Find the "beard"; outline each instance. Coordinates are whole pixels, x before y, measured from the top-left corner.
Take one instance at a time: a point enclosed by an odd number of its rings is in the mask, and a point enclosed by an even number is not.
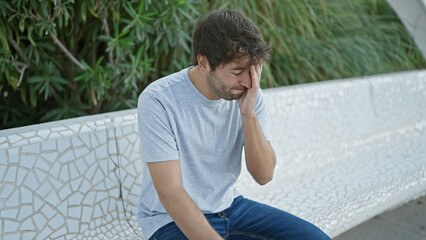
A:
[[[246,92],[247,88],[243,87],[235,88],[237,87],[231,88],[227,87],[221,80],[216,77],[210,72],[206,77],[207,82],[209,87],[215,94],[218,97],[229,101],[238,99]],[[239,93],[234,93],[230,92],[233,90],[238,90]]]

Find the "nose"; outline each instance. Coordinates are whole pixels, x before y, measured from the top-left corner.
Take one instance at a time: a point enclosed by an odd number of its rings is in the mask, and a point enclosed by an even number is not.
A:
[[[239,81],[240,85],[241,85],[247,88],[251,88],[251,81],[252,83],[250,73],[249,71],[244,71],[240,76]]]

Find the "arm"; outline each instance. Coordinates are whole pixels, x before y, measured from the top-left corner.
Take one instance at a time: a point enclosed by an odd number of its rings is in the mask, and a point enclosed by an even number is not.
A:
[[[248,90],[238,101],[242,118],[244,137],[244,144],[246,163],[248,170],[257,183],[263,185],[272,180],[273,175],[276,162],[275,154],[270,142],[266,141],[259,124],[255,109],[255,105],[260,83],[260,77],[262,70],[262,62],[259,62],[250,66],[251,86],[247,84]]]
[[[161,202],[176,224],[189,239],[222,239],[218,233],[213,229],[199,208],[182,186],[181,181],[181,169],[179,160],[148,163],[148,167],[155,187]]]

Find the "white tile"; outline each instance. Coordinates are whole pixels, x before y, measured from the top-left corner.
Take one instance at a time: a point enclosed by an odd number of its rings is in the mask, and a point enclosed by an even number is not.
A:
[[[79,221],[71,219],[67,218],[69,219],[66,219],[67,227],[68,227],[68,231],[71,233],[79,233]]]
[[[61,131],[60,134],[64,137],[69,137],[74,135],[74,132],[70,130],[63,130],[65,131]]]
[[[56,150],[57,149],[56,140],[50,140],[42,142],[42,151]]]
[[[76,157],[79,158],[89,153],[89,152],[88,148],[84,147],[79,147],[81,148],[74,149],[73,151]]]
[[[61,201],[60,201],[58,196],[56,192],[57,191],[51,191],[47,197],[45,199],[46,202],[51,204],[52,206],[56,206],[60,204]]]
[[[51,129],[41,129],[43,130],[39,130],[37,133],[37,135],[44,139],[47,139],[51,131],[49,130]]]
[[[29,144],[31,145],[26,145],[22,146],[22,153],[39,153],[40,151],[40,144]]]
[[[113,155],[117,154],[117,147],[116,142],[115,140],[112,140],[108,141],[108,154],[110,155],[114,154]],[[112,155],[111,157],[113,157]]]
[[[19,230],[21,231],[30,230],[34,230],[35,228],[35,227],[32,222],[30,217],[29,219],[25,220],[22,224]]]
[[[64,236],[66,235],[67,231],[65,227],[64,226],[59,229],[55,231],[54,232],[50,237],[57,240],[65,239]]]
[[[70,163],[69,166],[70,173],[71,179],[75,179],[81,176],[81,175],[77,169],[76,165],[75,167],[75,163],[74,161]]]
[[[84,135],[79,135],[79,137],[84,143],[88,148],[91,148],[90,138],[88,134],[82,134]]]
[[[30,171],[24,181],[24,185],[28,187],[34,191],[39,187],[39,183],[38,182],[34,176],[34,173]]]
[[[68,128],[72,130],[73,132],[78,133],[79,133],[79,130],[81,125],[79,124],[70,124],[72,125],[68,125]]]
[[[60,179],[61,179],[65,182],[68,182],[69,180],[69,174],[68,167],[67,165],[63,165],[62,167],[59,175]]]
[[[18,233],[14,233],[16,234],[11,234],[5,235],[3,239],[1,240],[13,240],[20,239],[20,234]]]
[[[7,136],[8,139],[11,144],[13,144],[23,139],[21,136],[15,135],[14,135]]]
[[[58,181],[60,180],[56,178],[49,178],[50,182],[53,186],[56,191],[58,191],[63,185],[62,181]]]
[[[90,223],[91,219],[92,219],[93,207],[91,206],[83,206],[82,216],[81,218],[81,222],[86,223]]]
[[[23,237],[23,239],[34,239],[36,235],[36,232],[30,232],[26,231],[22,233]]]
[[[62,202],[63,200],[64,202],[64,199],[70,195],[71,195],[72,191],[71,192],[70,184],[66,184],[59,192],[59,196]]]
[[[84,197],[80,192],[74,192],[68,199],[69,205],[78,205],[82,204],[82,201]]]
[[[41,214],[39,213],[37,214],[32,217],[33,221],[37,227],[39,231],[40,230],[45,226],[45,224],[47,221],[46,217],[45,217]]]
[[[20,193],[21,199],[21,203],[23,204],[32,203],[33,201],[33,196],[32,192],[28,190],[24,187],[20,187],[20,189],[21,195]]]
[[[96,185],[98,182],[102,181],[105,177],[101,170],[98,168],[96,171],[96,172],[92,180],[91,179],[92,185]]]
[[[88,165],[87,165],[85,160],[81,158],[82,159],[77,159],[75,162],[79,172],[81,173],[79,174],[82,174],[87,171]]]
[[[87,166],[91,166],[92,165],[96,162],[97,162],[97,159],[96,159],[94,151],[91,151],[89,154],[84,157],[85,163],[86,161]]]
[[[69,150],[60,157],[59,158],[59,162],[64,163],[66,163],[75,159],[77,157],[75,157],[73,152],[71,148],[70,150]]]
[[[57,161],[55,161],[49,172],[51,176],[55,176],[53,177],[57,178],[59,177],[59,173],[61,169],[61,164]]]
[[[83,179],[84,178],[78,178],[76,179],[71,181],[71,183],[72,191],[75,192],[78,190],[81,183]]]
[[[0,165],[7,165],[7,163],[6,150],[4,149],[0,149]]]
[[[64,219],[61,215],[57,214],[56,216],[52,218],[49,222],[49,225],[54,229],[58,229],[65,223]]]
[[[71,139],[72,145],[74,148],[77,147],[84,145],[84,143],[79,139],[78,135],[74,135],[76,136],[72,136]]]
[[[57,144],[58,148],[57,149],[59,152],[60,153],[64,152],[66,149],[70,148],[71,144],[70,139],[68,138],[62,138],[60,139],[59,139]]]
[[[8,182],[14,182],[16,181],[16,177],[17,169],[15,166],[11,166],[11,168],[10,166],[6,173],[3,177],[3,181]]]
[[[56,212],[53,208],[46,204],[42,207],[42,209],[41,210],[44,215],[45,216],[49,219],[51,219],[56,213]]]
[[[18,228],[19,224],[19,222],[12,221],[8,220],[4,220],[4,232],[7,233],[16,232]]]
[[[37,190],[37,194],[44,198],[47,196],[50,191],[52,191],[52,188],[48,182],[44,182]]]
[[[35,163],[35,168],[41,169],[42,170],[47,171],[51,168],[50,167],[46,162],[43,157],[42,158],[38,158],[36,162]]]
[[[18,221],[22,221],[25,218],[33,214],[33,209],[31,205],[24,205],[26,206],[21,206],[20,208],[19,215],[17,219]]]
[[[103,200],[107,199],[109,196],[108,194],[102,191],[98,191],[96,195],[96,197],[95,202],[98,203],[102,201]]]
[[[19,160],[20,159],[19,148],[12,148],[8,149],[9,160],[9,164],[17,163]]]
[[[0,165],[0,176],[4,176],[6,171],[7,171],[8,167],[7,165]],[[0,178],[1,181],[3,179],[1,178]]]
[[[3,209],[1,212],[0,217],[5,218],[12,219],[16,219],[18,215],[18,208],[14,208],[12,209]]]
[[[5,203],[6,207],[15,207],[19,206],[20,195],[18,189],[16,188],[13,193],[12,193],[10,197]]]
[[[27,168],[28,169],[32,169],[34,165],[37,158],[37,156],[29,156],[21,155],[20,161],[20,165]]]
[[[111,169],[111,172],[113,168],[114,169],[115,166],[110,162],[112,160],[108,159],[109,160],[105,159],[103,159],[105,160],[98,160],[99,166],[102,171],[103,174],[108,174],[110,171],[108,168],[111,168]]]
[[[39,143],[44,141],[45,140],[39,137],[34,137],[29,139],[27,140],[29,140],[29,144],[34,144]]]
[[[56,208],[57,212],[62,214],[66,216],[67,216],[68,212],[68,202],[66,201],[62,201]]]
[[[94,128],[89,127],[87,124],[82,124],[80,130],[80,134],[85,133],[92,132]]]
[[[104,145],[100,145],[95,151],[96,159],[100,159],[107,158],[108,154],[107,153],[107,148],[105,144]]]
[[[43,153],[42,152],[41,157],[51,163],[55,162],[57,159],[59,155],[59,153],[57,152],[52,152],[48,153]]]
[[[89,180],[83,179],[83,183],[81,185],[79,189],[80,192],[85,193],[89,192],[89,191],[92,187],[92,186],[91,182],[87,181]]]
[[[97,148],[99,145],[100,144],[96,137],[92,134],[91,133],[90,138],[92,148]]]
[[[87,205],[92,206],[94,205],[96,192],[90,191],[92,192],[88,192],[85,196],[83,201],[83,205]]]
[[[68,211],[68,215],[71,217],[78,219],[82,218],[81,217],[81,215],[82,207],[80,206],[76,206],[74,207],[69,207]],[[68,219],[67,220],[68,222]]]
[[[34,212],[35,212],[39,211],[44,205],[44,201],[42,201],[39,197],[34,195],[33,198],[35,199],[33,200]]]
[[[104,220],[100,218],[103,217],[104,213],[102,211],[100,207],[100,205],[95,205],[94,213],[93,214],[93,218],[95,218],[97,220]],[[102,224],[97,225],[99,226]]]
[[[49,227],[45,227],[37,236],[36,238],[37,240],[41,240],[48,239],[48,237],[52,232],[52,231]]]
[[[102,144],[106,143],[107,139],[106,131],[99,131],[95,132],[95,135],[99,142]]]
[[[22,181],[23,181],[28,172],[26,169],[20,168],[19,167],[18,171],[16,184],[20,186],[22,185]]]

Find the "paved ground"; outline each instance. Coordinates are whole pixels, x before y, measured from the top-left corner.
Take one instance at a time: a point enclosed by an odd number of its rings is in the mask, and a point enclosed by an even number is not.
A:
[[[333,240],[426,240],[426,196],[424,196],[392,211],[386,212],[342,234]]]

